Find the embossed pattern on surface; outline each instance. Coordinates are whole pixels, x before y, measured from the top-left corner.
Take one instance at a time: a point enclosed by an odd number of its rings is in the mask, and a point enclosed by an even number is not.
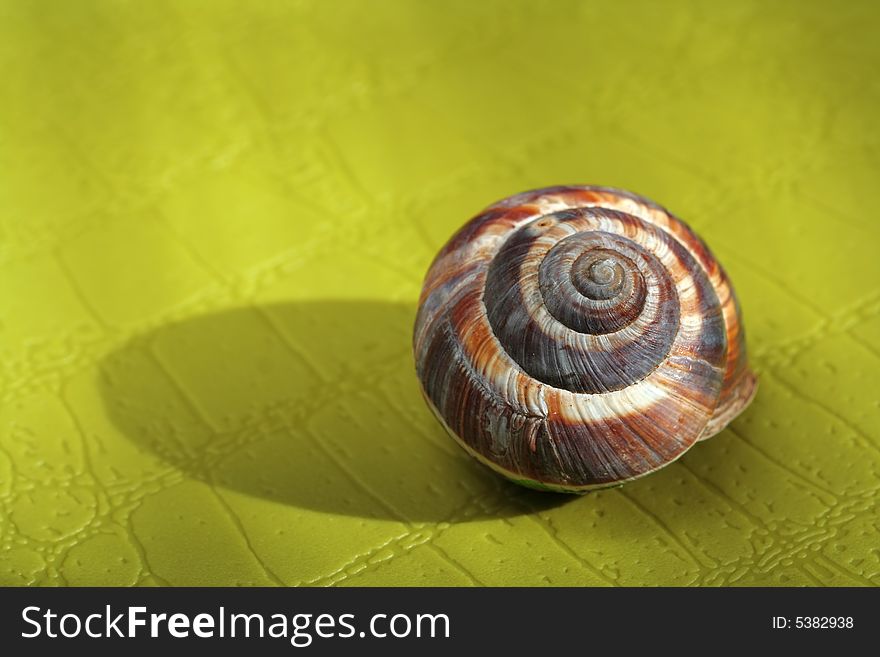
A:
[[[41,6],[24,0],[0,4],[0,559],[2,585],[380,585],[880,585],[880,397],[880,261],[877,257],[880,160],[878,6],[868,2],[614,2],[185,2],[121,3],[107,0]],[[703,236],[731,275],[742,303],[751,357],[761,382],[756,401],[732,426],[659,473],[624,487],[572,499],[512,487],[473,462],[443,432],[420,397],[409,348],[417,294],[432,256],[459,225],[490,202],[524,189],[559,183],[594,183],[629,188],[667,205]]]

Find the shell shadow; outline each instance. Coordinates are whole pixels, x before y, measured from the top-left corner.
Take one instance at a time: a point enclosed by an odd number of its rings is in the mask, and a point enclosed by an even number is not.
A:
[[[444,432],[422,400],[410,350],[415,308],[408,304],[346,300],[297,302],[236,308],[172,323],[136,337],[101,361],[99,385],[109,418],[133,442],[189,475],[213,485],[309,510],[352,516],[420,522],[457,522],[535,512],[571,501],[571,496],[536,492],[508,483],[467,456]]]

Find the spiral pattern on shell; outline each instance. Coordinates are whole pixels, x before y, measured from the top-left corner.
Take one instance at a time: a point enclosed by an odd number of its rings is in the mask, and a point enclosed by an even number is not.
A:
[[[617,484],[645,475],[678,458],[699,439],[713,436],[742,411],[754,395],[757,381],[747,365],[739,308],[728,278],[703,242],[682,222],[653,202],[625,191],[608,188],[564,186],[530,191],[495,203],[465,225],[441,250],[426,276],[415,327],[414,348],[418,374],[426,400],[452,436],[473,456],[514,481],[540,488],[576,492]]]

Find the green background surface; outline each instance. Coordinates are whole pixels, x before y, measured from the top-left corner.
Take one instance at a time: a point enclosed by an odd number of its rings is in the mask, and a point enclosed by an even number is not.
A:
[[[875,585],[880,584],[880,402],[878,396],[880,317],[880,183],[880,5],[874,2],[240,2],[1,2],[0,27],[0,583],[10,585],[307,585]],[[467,458],[434,421],[419,394],[409,348],[420,282],[433,255],[457,227],[489,202],[527,188],[561,183],[590,183],[626,187],[665,204],[699,231],[731,274],[741,300],[760,389],[754,404],[727,430],[661,472],[619,489],[562,500],[508,485]]]

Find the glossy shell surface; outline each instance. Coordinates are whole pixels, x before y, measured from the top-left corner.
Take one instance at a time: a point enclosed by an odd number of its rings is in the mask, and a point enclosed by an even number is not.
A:
[[[675,460],[698,441],[716,434],[747,406],[756,391],[756,379],[748,367],[739,307],[728,277],[704,243],[686,224],[652,201],[626,191],[603,187],[561,186],[525,192],[493,204],[462,227],[440,251],[426,275],[413,337],[417,371],[427,402],[447,430],[472,456],[515,482],[543,489],[577,492],[619,484],[643,476]]]

